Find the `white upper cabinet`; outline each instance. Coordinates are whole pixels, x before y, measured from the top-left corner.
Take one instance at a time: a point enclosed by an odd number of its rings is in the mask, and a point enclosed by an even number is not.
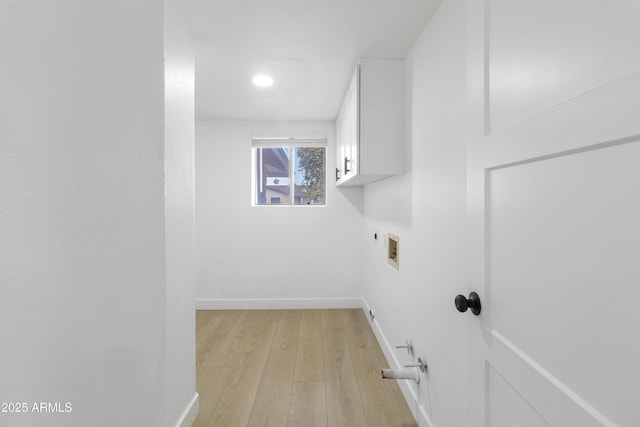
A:
[[[399,59],[361,59],[355,70],[344,98],[336,123],[337,156],[336,171],[336,184],[342,186],[358,186],[403,173],[404,141],[404,61]]]

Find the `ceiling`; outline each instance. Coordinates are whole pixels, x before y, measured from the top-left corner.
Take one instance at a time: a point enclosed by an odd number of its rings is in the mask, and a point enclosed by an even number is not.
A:
[[[334,120],[343,95],[356,62],[359,57],[403,58],[426,24],[440,0],[170,0],[188,26],[196,43],[196,120]],[[268,88],[257,88],[252,83],[252,77],[259,73],[269,74],[275,79],[274,85]]]

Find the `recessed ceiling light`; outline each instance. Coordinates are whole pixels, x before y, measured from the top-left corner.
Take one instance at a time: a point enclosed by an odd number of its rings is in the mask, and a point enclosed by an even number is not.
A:
[[[274,81],[273,78],[267,75],[255,75],[252,80],[254,85],[261,87],[267,87],[273,85]]]

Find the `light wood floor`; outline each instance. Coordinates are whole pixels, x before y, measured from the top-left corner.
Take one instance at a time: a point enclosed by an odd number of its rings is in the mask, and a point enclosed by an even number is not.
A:
[[[198,311],[196,315],[197,345],[197,390],[199,394],[200,411],[194,426],[236,427],[249,426],[299,427],[306,426],[417,426],[394,380],[381,380],[380,369],[388,365],[362,310],[348,310],[280,310],[258,311]]]

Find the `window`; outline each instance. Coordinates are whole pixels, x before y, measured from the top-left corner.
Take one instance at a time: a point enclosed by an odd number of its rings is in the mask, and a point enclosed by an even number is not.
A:
[[[253,166],[253,205],[325,205],[326,163],[326,138],[320,139],[307,138],[303,139],[293,138],[253,138],[252,158]]]

